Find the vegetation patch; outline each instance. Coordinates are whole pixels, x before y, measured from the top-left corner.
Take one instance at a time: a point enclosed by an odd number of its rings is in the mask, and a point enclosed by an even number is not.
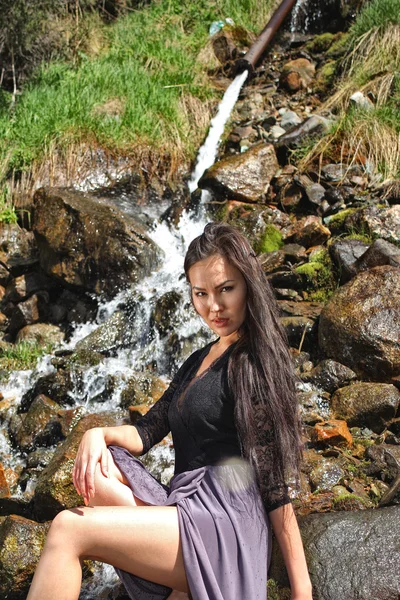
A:
[[[327,250],[323,249],[311,255],[309,262],[296,267],[295,271],[304,276],[306,285],[305,290],[307,293],[307,299],[311,301],[316,301],[326,303],[333,293],[337,286],[337,278],[335,274],[334,266]]]
[[[268,252],[272,252],[280,249],[284,244],[281,232],[272,224],[268,224],[266,227],[264,232],[259,241],[257,242],[255,250],[259,254]]]
[[[37,343],[21,342],[16,344],[0,345],[0,369],[5,375],[13,371],[34,369],[39,359],[46,354],[49,354],[53,348],[50,344],[44,346]]]

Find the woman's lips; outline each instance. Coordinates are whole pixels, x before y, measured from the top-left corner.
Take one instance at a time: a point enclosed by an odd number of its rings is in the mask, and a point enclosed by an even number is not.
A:
[[[213,322],[215,326],[220,327],[225,326],[227,324],[228,320],[228,318],[223,318],[225,319],[214,319]]]

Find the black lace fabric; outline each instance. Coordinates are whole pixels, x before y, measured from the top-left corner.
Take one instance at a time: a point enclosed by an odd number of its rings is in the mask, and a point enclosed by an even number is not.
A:
[[[176,460],[175,474],[202,466],[219,463],[223,459],[233,456],[240,456],[241,448],[234,417],[234,399],[229,391],[228,374],[229,349],[196,378],[197,373],[212,344],[191,355],[179,370],[165,393],[149,412],[140,419],[136,426],[143,443],[143,454],[160,441],[171,431],[174,441]],[[262,407],[255,407],[255,413],[258,430],[257,441],[254,450],[258,465],[258,482],[266,513],[290,502],[285,483],[276,479],[274,467],[274,444],[271,428]]]

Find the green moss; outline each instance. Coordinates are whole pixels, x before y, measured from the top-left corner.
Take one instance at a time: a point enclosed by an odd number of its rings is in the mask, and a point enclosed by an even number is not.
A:
[[[371,506],[369,502],[360,496],[354,493],[344,493],[339,495],[332,500],[332,508],[343,508],[352,506],[356,503],[361,503],[364,507],[370,508]]]
[[[307,292],[309,300],[319,302],[326,303],[336,288],[337,284],[334,266],[327,250],[323,249],[311,255],[308,263],[296,267],[295,271],[304,276],[305,282],[305,291]]]
[[[281,588],[276,581],[272,579],[268,579],[267,584],[268,600],[290,600],[291,596],[291,591],[287,588]]]
[[[272,252],[280,249],[284,244],[281,232],[273,225],[269,223],[266,228],[262,236],[259,241],[255,245],[255,252],[260,253]]]
[[[351,239],[356,240],[369,244],[373,243],[373,241],[370,235],[366,234],[358,233],[355,232],[345,236],[344,237],[343,239]]]
[[[330,60],[323,65],[318,72],[316,82],[314,88],[316,92],[324,93],[328,91],[332,87],[335,80],[337,69],[337,60]]]
[[[331,232],[336,232],[344,229],[344,224],[347,217],[355,213],[358,209],[353,208],[349,208],[329,217],[327,224]]]
[[[340,32],[335,36],[335,40],[326,53],[326,57],[330,59],[336,59],[346,54],[349,48],[350,44],[350,35],[347,33]]]
[[[314,54],[325,53],[330,47],[334,41],[335,35],[332,33],[327,32],[322,34],[315,37],[306,44],[305,48],[307,52]]]

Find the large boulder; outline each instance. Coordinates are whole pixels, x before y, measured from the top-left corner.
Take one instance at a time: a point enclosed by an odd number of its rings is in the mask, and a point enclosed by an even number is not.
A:
[[[86,291],[99,293],[107,297],[115,296],[119,290],[147,275],[158,264],[161,251],[148,236],[143,225],[133,217],[125,215],[115,207],[80,192],[58,188],[43,188],[34,193],[33,228],[38,246],[41,266],[46,273],[56,278],[62,283],[69,284]]]
[[[49,526],[46,522],[40,524],[20,516],[10,515],[4,519],[0,526],[0,597],[9,600],[21,600],[25,598],[42,550]]]
[[[400,374],[400,285],[400,269],[389,266],[379,266],[361,273],[339,289],[324,308],[321,313],[319,325],[319,344],[326,357],[341,362],[361,375],[366,375],[379,381]]]
[[[54,518],[57,513],[66,508],[70,508],[82,505],[82,500],[74,488],[72,480],[72,471],[79,444],[84,433],[89,429],[96,427],[115,426],[123,424],[123,418],[121,414],[111,413],[104,413],[99,415],[92,414],[81,419],[64,442],[58,447],[48,466],[44,469],[39,478],[35,492],[34,501],[34,512],[38,520],[48,520]]]
[[[256,202],[262,199],[268,190],[272,179],[278,171],[279,167],[273,144],[256,144],[244,153],[224,158],[205,171],[198,184],[200,189],[206,189],[218,196],[249,202]]]
[[[400,528],[400,506],[381,509],[332,513],[328,514],[314,514],[300,518],[299,522],[309,570],[313,586],[313,600],[398,600],[400,585],[400,548],[399,544]],[[288,586],[288,579],[277,546],[273,550],[273,558],[269,575],[281,585]]]
[[[367,427],[377,433],[381,433],[395,416],[400,405],[400,392],[395,386],[390,384],[372,383],[360,382],[337,390],[331,400],[331,408],[337,418],[346,420],[349,426]]]

